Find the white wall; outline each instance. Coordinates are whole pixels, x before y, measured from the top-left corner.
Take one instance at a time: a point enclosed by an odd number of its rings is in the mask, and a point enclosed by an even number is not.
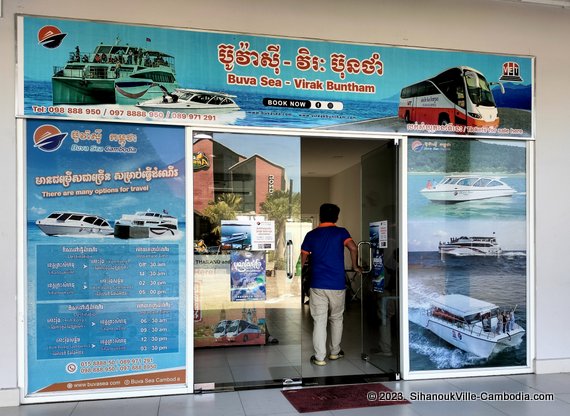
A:
[[[570,114],[566,100],[570,87],[566,77],[570,62],[567,43],[570,38],[570,10],[557,8],[483,0],[401,0],[397,1],[381,0],[336,1],[324,0],[270,0],[258,1],[236,0],[163,0],[159,2],[99,0],[92,2],[72,0],[3,0],[3,16],[0,20],[1,57],[0,64],[0,171],[4,179],[1,187],[3,202],[0,206],[0,261],[2,273],[2,289],[0,293],[0,324],[4,341],[0,343],[0,389],[12,389],[16,386],[17,372],[16,338],[17,334],[16,307],[16,145],[14,112],[15,82],[15,13],[129,22],[145,24],[325,39],[449,49],[459,49],[536,56],[536,202],[536,353],[539,361],[538,370],[570,371],[570,331],[559,331],[560,321],[552,318],[570,316],[570,284],[563,261],[567,256],[567,237],[570,233],[570,224],[566,219],[570,204],[566,187],[562,186],[567,176],[567,156],[564,150],[567,146]]]

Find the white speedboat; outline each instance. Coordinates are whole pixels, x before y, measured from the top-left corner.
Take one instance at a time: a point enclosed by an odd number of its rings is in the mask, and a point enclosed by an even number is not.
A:
[[[460,294],[442,295],[431,302],[429,310],[414,314],[410,314],[411,321],[427,329],[453,346],[483,358],[487,358],[492,354],[505,348],[519,345],[525,332],[521,326],[512,321],[508,322],[506,326],[502,324],[502,316],[497,305]],[[501,323],[498,325],[498,317],[501,317]]]
[[[239,243],[243,242],[248,239],[248,233],[246,232],[236,232],[238,233],[234,233],[229,236],[222,236],[221,241],[222,244],[232,244]]]
[[[114,230],[115,237],[124,239],[135,238],[175,237],[178,233],[178,219],[166,213],[161,213],[148,211],[146,212],[137,212],[134,214],[123,214],[120,219],[116,220]]]
[[[424,189],[420,191],[423,196],[433,202],[448,203],[453,203],[501,197],[509,197],[515,194],[515,190],[497,177],[470,175],[450,175],[444,177],[441,181],[434,185],[430,180]]]
[[[140,102],[136,105],[143,109],[153,111],[163,111],[167,110],[174,111],[178,111],[189,110],[199,112],[207,112],[230,111],[239,110],[240,108],[234,100],[235,96],[220,92],[179,88],[171,92],[164,90],[163,96]]]
[[[440,242],[438,247],[439,249],[439,253],[444,255],[465,256],[497,256],[501,254],[502,250],[497,242],[495,237],[476,237],[478,236],[470,237],[462,236],[460,237],[452,238],[447,242]]]
[[[36,225],[46,234],[50,236],[63,235],[85,236],[102,235],[109,235],[113,234],[113,229],[105,218],[96,215],[72,212],[55,211],[45,218],[36,221]]]

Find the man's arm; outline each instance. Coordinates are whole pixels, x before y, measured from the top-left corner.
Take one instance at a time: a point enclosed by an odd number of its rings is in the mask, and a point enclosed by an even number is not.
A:
[[[361,267],[358,266],[358,248],[355,242],[351,239],[346,243],[347,250],[348,249],[349,250],[352,264],[352,269],[356,271],[361,273],[362,271]]]

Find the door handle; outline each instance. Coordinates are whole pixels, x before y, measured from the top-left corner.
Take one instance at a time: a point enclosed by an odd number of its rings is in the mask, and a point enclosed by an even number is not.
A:
[[[370,273],[372,269],[372,248],[370,242],[364,241],[358,242],[358,266],[362,268],[363,273]],[[365,262],[363,257],[363,253],[367,253],[368,255],[368,260],[369,261]]]
[[[288,240],[286,244],[286,270],[287,278],[291,279],[294,275],[293,253],[293,244],[292,240]]]

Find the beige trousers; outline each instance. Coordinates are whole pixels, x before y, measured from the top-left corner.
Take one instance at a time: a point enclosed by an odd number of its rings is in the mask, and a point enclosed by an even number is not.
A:
[[[338,354],[341,349],[340,345],[343,331],[343,316],[345,304],[345,290],[336,290],[318,289],[310,288],[310,311],[314,322],[313,333],[313,343],[316,360],[324,360],[327,354],[327,320],[330,324],[330,339],[328,345],[328,349],[332,355]]]

